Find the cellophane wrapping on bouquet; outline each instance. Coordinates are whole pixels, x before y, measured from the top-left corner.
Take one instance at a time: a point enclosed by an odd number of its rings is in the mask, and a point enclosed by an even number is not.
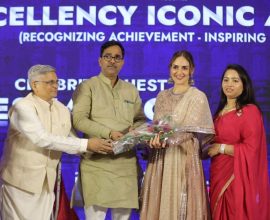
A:
[[[124,152],[129,151],[139,144],[145,144],[152,138],[157,134],[160,134],[160,139],[161,141],[170,137],[177,129],[174,124],[172,119],[173,117],[172,115],[168,115],[159,120],[157,120],[147,123],[145,123],[133,130],[124,135],[121,139],[118,140],[113,142],[113,150],[114,154],[119,154]]]

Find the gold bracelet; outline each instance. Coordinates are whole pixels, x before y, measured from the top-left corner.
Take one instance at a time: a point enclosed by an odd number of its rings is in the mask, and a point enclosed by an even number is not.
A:
[[[219,149],[219,153],[224,154],[225,154],[225,150],[226,144],[221,144]]]

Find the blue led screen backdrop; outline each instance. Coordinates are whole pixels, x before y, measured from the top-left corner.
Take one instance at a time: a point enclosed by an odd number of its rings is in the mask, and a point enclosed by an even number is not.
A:
[[[98,61],[101,44],[108,40],[117,40],[123,43],[126,50],[125,63],[119,76],[134,84],[140,92],[143,102],[144,111],[150,121],[153,116],[153,109],[155,98],[159,91],[171,86],[167,81],[169,74],[168,66],[170,58],[175,51],[184,49],[188,50],[193,54],[196,66],[194,76],[196,86],[207,94],[212,112],[214,112],[219,98],[221,74],[227,64],[236,63],[243,65],[249,72],[254,83],[257,100],[262,108],[269,149],[270,137],[270,74],[269,70],[270,56],[270,1],[220,1],[166,0],[106,1],[102,0],[94,1],[76,0],[54,1],[50,0],[44,1],[15,1],[0,0],[0,71],[1,75],[0,86],[0,156],[2,151],[3,143],[8,128],[8,109],[17,99],[26,95],[30,90],[27,81],[27,71],[33,64],[48,64],[56,67],[58,76],[60,80],[58,99],[72,109],[71,97],[74,90],[81,81],[98,74],[100,70]],[[65,155],[65,166],[77,170],[78,157]],[[69,178],[73,180],[74,176],[72,172]]]

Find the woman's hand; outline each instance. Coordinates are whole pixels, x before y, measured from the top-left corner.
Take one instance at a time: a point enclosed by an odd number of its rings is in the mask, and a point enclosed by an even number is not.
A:
[[[210,146],[208,149],[208,155],[211,157],[213,157],[219,154],[220,152],[219,153],[220,145],[219,143],[215,143],[211,145]]]
[[[166,138],[163,142],[161,141],[160,140],[160,133],[156,134],[153,138],[151,138],[149,142],[149,146],[152,148],[165,148],[166,146]]]
[[[226,144],[215,143],[211,145],[210,146],[208,149],[208,155],[211,157],[216,156],[218,154],[223,154],[225,155],[234,156],[234,145]],[[222,150],[221,145],[223,145],[223,149]]]

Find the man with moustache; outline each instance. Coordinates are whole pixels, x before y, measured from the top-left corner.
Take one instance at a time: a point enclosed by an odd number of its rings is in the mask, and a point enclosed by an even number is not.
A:
[[[124,63],[124,58],[125,52],[123,46],[119,42],[113,41],[108,41],[101,46],[100,55],[98,62],[102,72],[97,76],[91,78],[82,82],[76,90],[73,96],[73,122],[76,129],[84,133],[86,137],[110,138],[114,141],[119,139],[127,132],[131,129],[140,125],[146,120],[142,110],[142,104],[141,99],[137,90],[133,85],[120,79],[118,75]],[[138,208],[137,164],[135,152],[130,151],[119,155],[105,154],[94,153],[89,157],[82,157],[80,167],[80,173],[82,185],[82,190],[86,219],[88,220],[97,219],[101,220],[106,218],[107,209],[111,207],[112,219],[117,220],[125,220],[130,219],[131,208]]]

